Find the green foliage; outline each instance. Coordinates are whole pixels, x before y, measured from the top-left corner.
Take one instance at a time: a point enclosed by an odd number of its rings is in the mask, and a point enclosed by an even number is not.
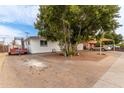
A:
[[[98,41],[95,46],[98,47],[100,47],[100,43]]]
[[[98,33],[98,31],[107,32],[112,31],[119,27],[120,26],[116,19],[119,18],[118,10],[121,8],[115,5],[108,6],[102,5],[104,6],[92,5],[89,6],[87,5],[80,6],[80,5],[73,6],[75,5],[69,6],[61,5],[63,6],[54,5],[56,6],[40,6],[38,16],[37,14],[37,19],[34,25],[35,25],[35,28],[39,30],[39,35],[40,35],[48,39],[49,40],[55,41],[59,41],[63,47],[63,51],[68,55],[74,54],[70,52],[70,51],[74,50],[74,53],[76,49],[75,49],[78,43],[83,42],[95,37],[96,33]]]
[[[114,32],[109,32],[105,34],[104,37],[109,39],[113,39],[115,41],[115,45],[116,44],[120,43],[123,39],[123,36],[121,34],[117,34]]]
[[[124,47],[124,44],[116,44],[116,46]]]

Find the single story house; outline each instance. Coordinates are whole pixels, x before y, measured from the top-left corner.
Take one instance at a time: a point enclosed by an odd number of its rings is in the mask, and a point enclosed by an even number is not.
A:
[[[26,49],[27,48],[30,54],[31,52],[32,54],[35,53],[43,53],[57,51],[61,51],[59,44],[59,42],[57,42],[47,41],[45,38],[37,36],[32,36],[28,38],[24,41],[24,45]],[[83,44],[82,43],[78,45],[77,48],[79,50],[83,50]]]

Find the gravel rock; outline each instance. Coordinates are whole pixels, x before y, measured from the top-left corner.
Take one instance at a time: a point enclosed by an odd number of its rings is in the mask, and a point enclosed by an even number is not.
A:
[[[32,69],[34,68],[38,70],[42,70],[48,67],[47,66],[45,63],[46,62],[42,62],[37,60],[31,59],[33,60],[28,60],[23,62],[23,65],[31,67],[29,68]]]

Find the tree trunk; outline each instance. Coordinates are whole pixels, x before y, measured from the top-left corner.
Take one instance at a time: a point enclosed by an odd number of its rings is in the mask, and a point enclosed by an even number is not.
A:
[[[65,56],[65,57],[77,55],[77,46],[75,45],[67,44],[67,47],[64,47],[63,52]]]

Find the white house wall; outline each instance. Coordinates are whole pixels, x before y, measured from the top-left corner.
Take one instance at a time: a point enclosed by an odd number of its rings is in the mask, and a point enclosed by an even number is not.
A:
[[[48,52],[52,52],[52,49],[55,49],[56,51],[60,51],[60,48],[57,42],[52,42],[48,41],[47,44],[47,46],[41,46],[40,43],[40,39],[31,39],[30,42],[30,52],[33,53],[41,53]]]
[[[58,44],[60,43],[56,42],[47,41],[49,42],[47,42],[47,46],[40,46],[40,39],[30,39],[29,42],[30,40],[30,45],[27,44],[27,41],[24,42],[25,48],[27,48],[28,49],[30,53],[39,53],[52,52],[52,49],[55,49],[57,51],[61,51],[59,45]],[[83,44],[81,43],[82,44],[78,44],[77,49],[78,50],[83,50]]]
[[[24,43],[24,47],[27,48],[30,53],[31,53],[31,45],[28,45],[28,41],[25,41]],[[29,39],[29,41],[30,41],[30,40]]]

